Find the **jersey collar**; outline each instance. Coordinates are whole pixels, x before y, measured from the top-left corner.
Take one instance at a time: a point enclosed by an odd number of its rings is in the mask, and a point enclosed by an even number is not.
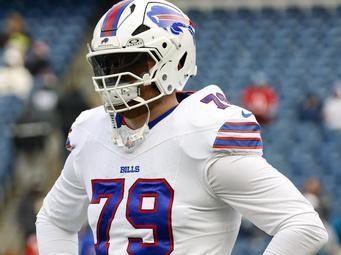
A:
[[[148,125],[149,129],[151,129],[169,115],[173,112],[178,105],[176,105],[165,112],[159,116],[155,119],[149,122]],[[182,100],[186,99],[186,98],[196,92],[194,91],[182,91],[176,93],[176,96],[179,103],[180,104]],[[119,128],[123,125],[126,125],[126,123],[123,117],[116,113],[115,118],[117,124],[117,128]]]
[[[177,105],[173,107],[168,110],[159,116],[155,119],[149,122],[148,125],[149,129],[151,129],[162,120],[172,113],[178,105]]]

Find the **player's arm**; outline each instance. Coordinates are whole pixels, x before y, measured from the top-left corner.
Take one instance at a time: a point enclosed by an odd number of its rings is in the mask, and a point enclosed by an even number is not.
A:
[[[274,237],[263,254],[270,255],[287,255],[298,254],[302,255],[315,254],[327,241],[328,235],[318,215],[310,204],[288,179],[271,166],[266,160],[259,155],[225,155],[212,164],[207,171],[207,181],[210,188],[217,197],[230,205],[261,229]]]
[[[43,206],[37,216],[36,226],[39,254],[46,255],[55,254],[78,254],[78,232],[85,220],[87,207],[89,202],[85,190],[80,182],[74,167],[74,154],[72,151],[64,165],[64,169],[54,185],[44,200]]]

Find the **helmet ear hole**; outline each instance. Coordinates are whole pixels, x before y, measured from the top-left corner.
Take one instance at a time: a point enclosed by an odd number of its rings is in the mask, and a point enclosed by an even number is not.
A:
[[[178,70],[181,70],[184,66],[187,56],[187,50],[183,55],[179,61],[178,66]]]

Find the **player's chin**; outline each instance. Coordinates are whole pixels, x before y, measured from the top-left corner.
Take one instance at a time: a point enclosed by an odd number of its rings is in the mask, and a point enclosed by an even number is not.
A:
[[[142,106],[129,110],[121,112],[118,114],[126,118],[130,119],[138,117],[147,113],[147,109],[145,105],[142,105]],[[114,107],[118,110],[125,108],[127,107],[124,105],[119,105]],[[137,104],[139,102],[129,102],[128,104],[129,106],[133,106]]]

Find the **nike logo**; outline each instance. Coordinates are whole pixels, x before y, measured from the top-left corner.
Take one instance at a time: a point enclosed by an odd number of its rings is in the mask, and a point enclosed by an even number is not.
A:
[[[252,116],[252,115],[251,111],[250,113],[247,113],[242,110],[242,115],[244,118],[248,118],[248,117]]]

